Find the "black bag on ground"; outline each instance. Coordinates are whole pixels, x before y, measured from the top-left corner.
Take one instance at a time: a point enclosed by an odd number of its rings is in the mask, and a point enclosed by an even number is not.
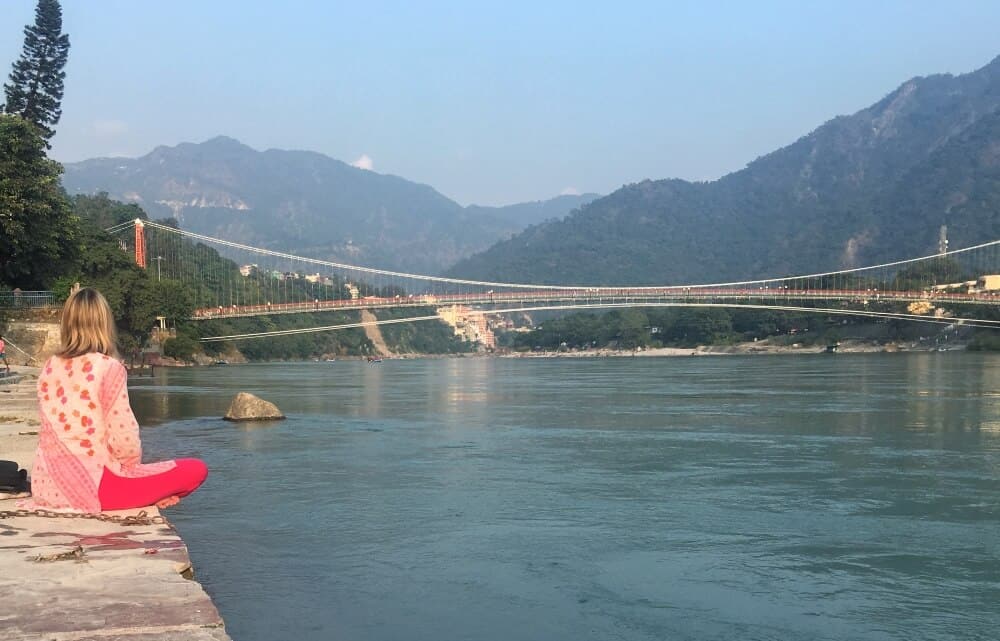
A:
[[[18,493],[27,491],[28,487],[27,476],[27,471],[19,468],[18,464],[14,461],[0,460],[0,492],[11,493]]]

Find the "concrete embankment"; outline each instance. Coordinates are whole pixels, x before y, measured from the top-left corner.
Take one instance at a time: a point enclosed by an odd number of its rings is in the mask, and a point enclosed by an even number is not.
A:
[[[203,588],[194,579],[186,546],[174,528],[153,508],[145,508],[146,517],[117,522],[78,518],[51,518],[21,515],[0,519],[0,632],[3,638],[39,641],[228,641],[222,618]],[[18,367],[13,369],[20,381],[11,384],[0,378],[0,459],[15,460],[24,468],[31,470],[39,425],[35,395],[36,369]],[[17,510],[16,499],[0,499],[0,512]],[[108,513],[112,516],[136,516],[139,510]]]

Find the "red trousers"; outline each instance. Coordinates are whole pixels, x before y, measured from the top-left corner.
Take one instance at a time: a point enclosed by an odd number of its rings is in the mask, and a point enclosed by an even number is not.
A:
[[[98,495],[102,510],[117,510],[151,506],[157,502],[172,496],[183,497],[191,493],[203,483],[208,473],[206,464],[198,459],[177,459],[175,467],[163,473],[143,477],[131,478],[117,476],[105,468],[98,491]]]

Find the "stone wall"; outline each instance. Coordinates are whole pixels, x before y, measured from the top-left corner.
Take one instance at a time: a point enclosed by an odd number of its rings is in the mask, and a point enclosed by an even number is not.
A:
[[[8,360],[11,364],[39,366],[59,349],[60,341],[59,318],[59,310],[53,310],[44,315],[41,310],[34,310],[28,319],[23,317],[9,320],[6,327],[3,331],[3,335],[10,346],[6,350]],[[20,351],[12,346],[19,348],[28,354],[30,358]]]

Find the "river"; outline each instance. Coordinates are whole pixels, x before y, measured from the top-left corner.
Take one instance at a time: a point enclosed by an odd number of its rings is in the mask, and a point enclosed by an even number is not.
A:
[[[721,357],[512,359],[466,358],[254,365],[159,371],[156,378],[131,381],[131,397],[143,428],[146,459],[198,455],[212,470],[205,486],[169,513],[190,547],[198,578],[213,597],[235,641],[389,640],[432,641],[771,639],[779,640],[997,639],[1000,618],[1000,356],[965,353]],[[235,425],[218,420],[237,391],[250,391],[277,403],[290,418],[267,426]]]

